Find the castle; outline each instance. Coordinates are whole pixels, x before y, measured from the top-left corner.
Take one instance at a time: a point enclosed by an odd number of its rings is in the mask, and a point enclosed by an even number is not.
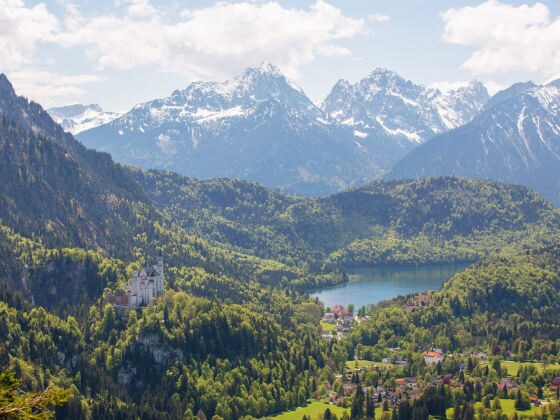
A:
[[[125,290],[120,290],[108,298],[109,303],[118,306],[127,306],[133,308],[149,305],[153,299],[158,296],[163,295],[164,291],[164,268],[163,257],[158,257],[156,265],[149,267],[144,267],[141,271],[135,270],[129,282],[125,287]]]

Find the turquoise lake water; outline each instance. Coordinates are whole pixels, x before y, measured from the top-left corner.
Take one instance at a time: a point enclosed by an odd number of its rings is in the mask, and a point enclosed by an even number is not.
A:
[[[442,264],[411,267],[395,266],[348,269],[350,281],[341,285],[314,291],[311,295],[318,298],[328,307],[339,303],[345,307],[350,303],[354,304],[356,310],[363,305],[375,304],[381,301],[427,290],[438,290],[444,282],[457,272],[465,268],[470,264]]]

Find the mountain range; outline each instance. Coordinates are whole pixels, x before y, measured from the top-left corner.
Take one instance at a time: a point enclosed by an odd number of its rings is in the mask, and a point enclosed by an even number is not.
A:
[[[531,82],[518,83],[490,97],[485,87],[478,81],[448,92],[416,84],[389,70],[378,68],[356,83],[339,80],[321,104],[314,104],[302,90],[271,64],[263,63],[260,67],[249,68],[232,80],[224,82],[194,82],[182,90],[177,90],[168,97],[137,105],[128,112],[108,122],[78,133],[78,139],[88,147],[109,152],[117,161],[147,168],[164,169],[203,179],[222,177],[244,179],[292,193],[310,196],[321,196],[362,185],[379,178],[417,178],[433,175],[451,175],[481,178],[526,185],[538,191],[556,204],[560,203],[560,128],[559,117],[560,91],[558,81],[539,86]],[[58,118],[86,109],[74,106],[58,114]]]
[[[470,121],[482,108],[489,99],[488,93],[482,82],[474,81],[467,86],[446,92],[416,84],[403,78],[396,73],[382,68],[378,68],[354,85],[344,80],[337,82],[321,106],[331,119],[341,125],[352,127],[363,137],[369,136],[378,137],[388,136],[398,142],[407,150],[435,135],[460,126]]]
[[[560,201],[560,79],[542,86],[537,86],[530,82],[517,84],[497,94],[471,122],[459,128],[434,137],[408,154],[389,171],[386,178],[417,178],[435,175],[450,175],[490,179],[499,181],[526,185],[536,190],[558,205]]]
[[[168,97],[137,105],[120,117],[106,124],[80,133],[78,137],[86,146],[109,152],[118,161],[149,168],[167,169],[198,178],[231,177],[255,181],[271,187],[306,195],[323,195],[366,183],[379,176],[408,151],[431,136],[470,120],[489,98],[486,89],[476,81],[456,92],[445,93],[417,85],[388,70],[377,69],[355,86],[339,81],[322,105],[316,106],[302,90],[271,64],[263,63],[259,67],[247,69],[235,79],[221,83],[213,82],[195,82],[183,90],[177,90]]]
[[[516,359],[525,359],[524,353],[542,355],[538,360],[556,360],[560,250],[555,246],[542,249],[539,244],[557,244],[560,233],[560,210],[527,187],[453,177],[435,177],[417,180],[384,180],[322,198],[295,197],[243,180],[227,179],[198,180],[167,171],[143,169],[115,164],[109,154],[86,148],[60,126],[39,105],[17,95],[7,78],[0,74],[0,373],[0,393],[4,401],[39,401],[48,416],[65,419],[90,419],[265,418],[303,405],[336,374],[344,375],[355,348],[320,336],[323,305],[302,291],[348,281],[344,267],[368,264],[416,264],[473,260],[497,251],[505,252],[487,259],[446,283],[440,292],[433,292],[433,306],[411,311],[402,308],[412,295],[379,305],[351,330],[348,342],[380,355],[396,343],[409,350],[411,374],[430,384],[442,376],[424,364],[422,351],[440,343],[455,354],[501,346],[501,356],[514,349]],[[151,304],[136,311],[108,303],[136,269],[148,265],[160,251],[165,257],[165,293]],[[52,391],[59,395],[56,410],[43,396]],[[486,379],[500,381],[493,367]],[[387,374],[401,376],[402,370],[389,368]]]
[[[60,107],[54,107],[46,110],[50,115],[64,130],[76,135],[81,132],[110,122],[120,116],[121,114],[114,112],[105,111],[97,104],[84,105],[78,104],[74,104]]]

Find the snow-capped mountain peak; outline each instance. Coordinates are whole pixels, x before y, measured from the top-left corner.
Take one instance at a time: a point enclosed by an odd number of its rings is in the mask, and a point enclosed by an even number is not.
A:
[[[554,83],[538,86],[531,82],[515,84],[495,95],[472,121],[459,129],[450,131],[434,137],[421,146],[411,152],[392,168],[386,177],[390,178],[436,176],[461,176],[492,179],[503,182],[526,185],[531,187],[556,203],[560,203],[560,125],[560,83]]]
[[[230,124],[232,119],[247,118],[262,109],[259,105],[265,102],[273,100],[278,104],[284,104],[290,113],[305,114],[314,118],[319,118],[323,114],[305,95],[303,91],[281,73],[279,69],[268,63],[263,63],[259,66],[246,69],[242,74],[230,80],[222,82],[209,82],[197,81],[192,83],[182,90],[176,90],[168,97],[137,105],[115,123],[120,124],[123,132],[136,130],[140,131],[157,127],[160,123],[172,121],[206,126],[220,124]]]
[[[434,135],[462,125],[471,120],[490,98],[486,89],[479,81],[473,81],[467,86],[446,93],[419,85],[405,79],[395,72],[384,68],[376,68],[368,75],[354,85],[342,80],[335,85],[321,107],[336,123],[351,126],[362,132],[374,132],[380,135],[385,135],[403,142],[405,148],[408,142],[416,143],[421,142]]]
[[[270,186],[285,188],[293,192],[305,192],[315,194],[335,191],[348,184],[356,172],[369,181],[378,173],[384,156],[379,146],[375,155],[370,153],[365,142],[370,140],[366,134],[333,123],[299,88],[272,65],[265,63],[257,67],[247,69],[238,76],[223,82],[193,82],[184,89],[175,91],[168,97],[137,105],[124,115],[108,124],[80,134],[79,138],[85,145],[110,152],[117,160],[146,167],[156,167],[175,170],[191,176],[204,177],[228,176],[258,181]]]
[[[105,111],[97,104],[84,105],[80,104],[75,104],[64,106],[51,108],[47,110],[51,117],[66,131],[76,134],[81,132],[110,122],[121,115],[118,113]]]

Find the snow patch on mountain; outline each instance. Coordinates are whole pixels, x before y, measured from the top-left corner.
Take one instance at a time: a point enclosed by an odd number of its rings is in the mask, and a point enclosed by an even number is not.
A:
[[[50,108],[47,111],[56,123],[62,126],[64,130],[76,135],[81,132],[110,122],[122,115],[120,113],[104,111],[98,104],[83,105],[77,104],[67,106]]]
[[[378,68],[354,85],[344,80],[338,81],[320,107],[336,123],[352,127],[357,130],[381,132],[388,136],[414,143],[421,143],[432,136],[466,124],[480,111],[489,98],[486,88],[478,81],[444,92],[437,89],[425,87],[404,79],[396,73],[382,68]]]
[[[554,82],[541,86],[537,86],[530,82],[516,84],[496,94],[472,121],[458,129],[435,136],[411,152],[400,161],[386,174],[386,178],[411,178],[431,176],[459,176],[485,178],[509,183],[526,185],[541,193],[558,205],[560,201],[560,103],[560,82]]]

